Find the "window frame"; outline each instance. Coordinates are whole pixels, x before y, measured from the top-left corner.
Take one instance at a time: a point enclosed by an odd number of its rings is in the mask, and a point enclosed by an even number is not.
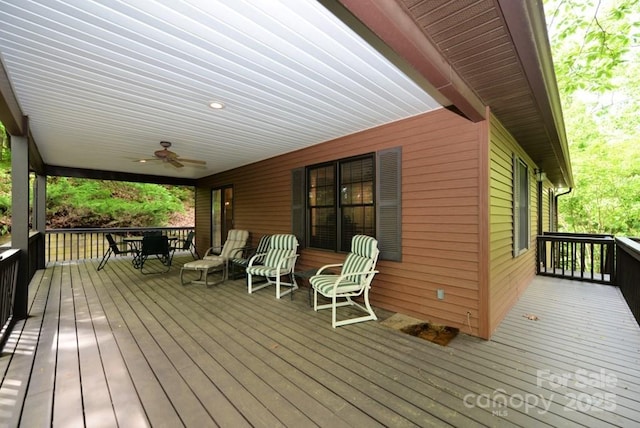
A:
[[[380,252],[379,260],[402,262],[403,251],[402,240],[402,146],[395,146],[375,151],[375,232]],[[307,166],[298,166],[291,170],[291,218],[292,232],[298,239],[300,250],[307,248],[309,239],[307,228],[308,216],[307,205],[308,199]]]
[[[211,200],[211,208],[210,241],[212,246],[222,246],[228,234],[228,231],[234,228],[234,189],[233,185],[224,185],[226,186],[215,187],[210,190]]]
[[[348,229],[345,225],[344,213],[346,209],[362,207],[370,209],[371,218],[369,224],[363,225],[366,231],[359,231],[355,233],[364,233],[370,236],[376,236],[376,217],[377,203],[376,188],[377,184],[376,153],[372,152],[364,154],[335,160],[307,166],[305,170],[306,182],[306,220],[305,229],[309,248],[338,252],[348,252],[350,248],[351,237],[345,235]],[[370,191],[371,202],[365,201],[346,204],[343,200],[343,166],[356,162],[366,160],[371,162],[370,174],[372,179],[368,181],[361,181],[361,183],[370,183]],[[314,171],[331,166],[333,173],[333,205],[311,204],[312,184],[312,175]],[[318,208],[330,209],[332,218],[334,222],[333,240],[330,246],[315,246],[312,241],[312,229],[317,226],[313,224],[313,210]],[[351,180],[350,184],[356,183]]]
[[[517,257],[526,252],[530,249],[531,233],[531,199],[529,165],[521,158],[514,154],[513,157],[513,222],[513,258]]]

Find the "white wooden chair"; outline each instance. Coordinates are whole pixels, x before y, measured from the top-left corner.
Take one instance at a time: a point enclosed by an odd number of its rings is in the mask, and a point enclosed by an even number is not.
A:
[[[283,296],[291,293],[298,288],[293,273],[296,260],[298,256],[297,252],[298,242],[296,236],[289,234],[281,234],[277,235],[272,235],[266,253],[258,253],[251,258],[246,269],[248,294],[273,284],[276,286],[276,298],[280,299]],[[253,276],[265,277],[268,281],[257,286],[256,287],[253,283]],[[283,282],[281,278],[288,275],[290,282]],[[288,290],[281,292],[282,285],[288,287]]]
[[[332,328],[343,325],[378,319],[369,302],[369,292],[374,275],[378,272],[375,268],[379,253],[377,239],[363,235],[357,235],[352,238],[351,251],[347,256],[344,263],[326,265],[320,268],[316,274],[309,279],[310,283],[314,290],[314,310],[332,308]],[[336,316],[336,308],[343,306],[355,306],[368,314],[364,316],[337,321]],[[318,305],[318,293],[332,300],[329,304]],[[341,267],[341,274],[322,274],[323,270]],[[362,296],[364,302],[363,306],[351,298]],[[337,299],[344,299],[342,302]]]

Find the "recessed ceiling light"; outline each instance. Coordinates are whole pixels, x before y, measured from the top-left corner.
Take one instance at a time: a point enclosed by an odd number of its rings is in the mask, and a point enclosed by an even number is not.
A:
[[[209,103],[209,107],[213,109],[221,109],[225,107],[225,106],[222,102],[216,101],[212,101],[210,102]]]

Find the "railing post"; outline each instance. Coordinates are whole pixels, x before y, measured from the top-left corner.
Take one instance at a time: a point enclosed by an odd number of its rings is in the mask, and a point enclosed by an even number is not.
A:
[[[35,244],[39,246],[36,252],[37,256],[36,265],[37,269],[44,269],[46,262],[45,240],[46,230],[46,191],[47,177],[44,175],[36,175],[34,186],[34,198],[33,217],[35,230],[41,235],[41,239]]]
[[[639,325],[640,323],[640,287],[637,285],[640,284],[640,244],[639,240],[633,240],[629,238],[616,238],[615,243],[615,265],[614,284],[618,286]]]
[[[542,255],[541,257],[542,248],[541,237],[537,235],[536,240],[536,246],[537,250],[536,255],[536,273],[540,275],[542,263]]]
[[[612,286],[617,284],[616,279],[617,272],[616,263],[616,259],[615,255],[616,249],[615,240],[607,245],[607,252],[605,268],[610,275],[611,282]]]
[[[2,327],[2,334],[0,337],[0,350],[11,331],[11,329],[17,318],[15,311],[15,303],[18,274],[19,268],[26,271],[26,267],[20,267],[21,250],[12,249],[4,252],[0,260],[0,327]]]

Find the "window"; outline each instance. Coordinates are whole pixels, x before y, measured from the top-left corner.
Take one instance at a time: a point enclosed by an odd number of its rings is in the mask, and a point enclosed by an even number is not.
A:
[[[357,234],[364,234],[375,237],[374,164],[373,154],[361,157],[337,161],[327,164],[309,167],[307,180],[309,184],[308,193],[308,231],[309,243],[310,247],[343,251],[349,251],[352,237]]]
[[[394,147],[369,154],[306,167],[300,167],[292,170],[291,217],[292,231],[298,239],[301,248],[309,247],[340,251],[349,251],[352,235],[363,234],[376,237],[378,241],[381,260],[402,261],[401,167],[402,151],[400,147]]]
[[[513,163],[514,168],[513,187],[513,212],[514,248],[513,252],[515,257],[523,253],[529,248],[530,234],[530,217],[529,186],[528,167],[526,163],[518,157],[514,156]]]
[[[309,211],[309,245],[316,248],[335,249],[337,240],[336,208],[336,194],[335,166],[333,164],[309,168],[308,174],[309,192],[309,199],[308,203]]]

